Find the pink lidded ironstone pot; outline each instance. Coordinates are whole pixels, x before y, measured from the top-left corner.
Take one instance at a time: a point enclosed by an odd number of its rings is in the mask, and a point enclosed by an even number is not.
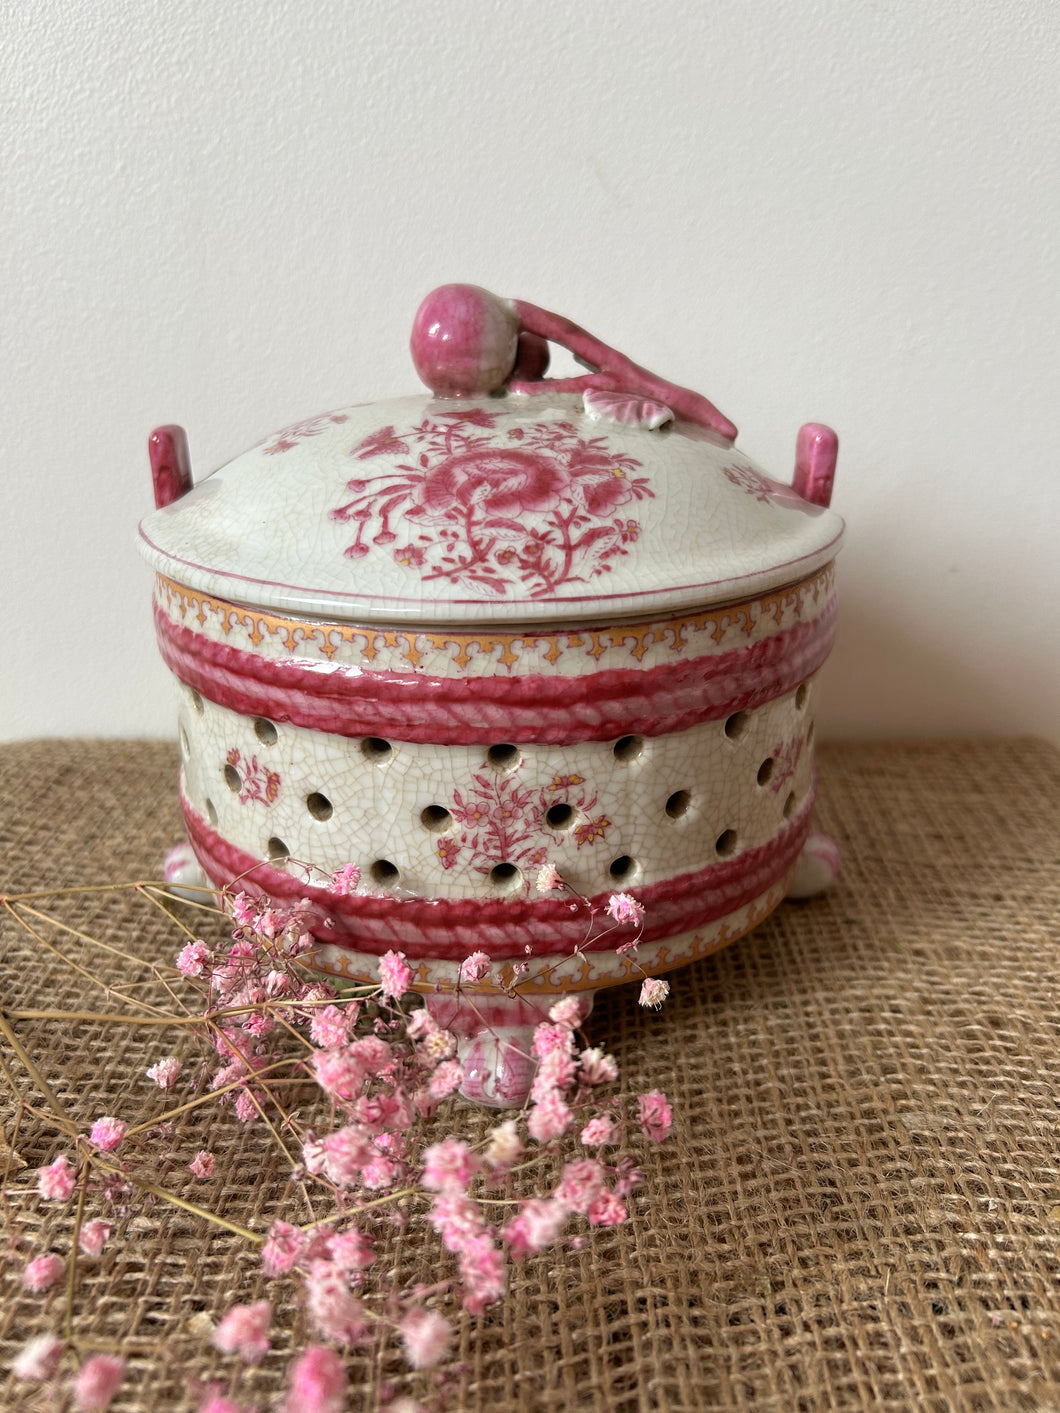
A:
[[[377,981],[382,954],[402,951],[435,1018],[459,1035],[467,1096],[498,1104],[521,1102],[533,1077],[529,1032],[561,994],[577,993],[587,1014],[597,988],[663,973],[744,935],[786,897],[828,886],[839,869],[833,842],[811,831],[815,681],[835,637],[834,561],[844,526],[828,507],[838,441],[818,424],[800,430],[793,485],[776,482],[734,446],[736,430],[707,400],[655,377],[557,315],[468,286],[447,286],[428,297],[415,318],[411,353],[430,393],[341,409],[288,425],[193,487],[182,430],[162,427],[150,439],[157,509],[140,526],[143,553],[156,571],[155,612],[161,652],[180,685],[181,799],[192,853],[172,863],[171,882],[187,882],[196,865],[211,885],[312,902],[318,966],[347,978]],[[546,380],[547,340],[564,343],[592,370],[581,378]]]

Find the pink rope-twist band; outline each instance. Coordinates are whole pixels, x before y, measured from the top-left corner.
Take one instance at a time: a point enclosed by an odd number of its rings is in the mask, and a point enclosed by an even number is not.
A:
[[[836,605],[833,599],[817,617],[742,648],[643,669],[614,669],[569,676],[553,675],[445,677],[339,667],[322,672],[300,658],[272,659],[210,639],[172,620],[156,605],[156,626],[163,659],[179,680],[216,704],[234,711],[346,737],[379,736],[415,743],[479,744],[497,739],[562,745],[634,734],[656,736],[754,708],[795,688],[825,661],[835,636]]]

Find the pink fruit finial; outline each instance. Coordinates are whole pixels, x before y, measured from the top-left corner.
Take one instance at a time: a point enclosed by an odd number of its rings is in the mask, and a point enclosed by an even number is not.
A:
[[[174,423],[156,428],[149,436],[149,453],[156,509],[173,503],[187,493],[193,486],[187,437],[183,428]]]
[[[453,284],[436,288],[422,302],[415,317],[410,342],[413,363],[420,378],[440,398],[491,394],[503,387],[516,364],[520,323],[512,304],[475,285]]]

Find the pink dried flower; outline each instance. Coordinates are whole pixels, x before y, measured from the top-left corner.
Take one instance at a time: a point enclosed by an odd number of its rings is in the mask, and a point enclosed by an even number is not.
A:
[[[525,1203],[517,1215],[508,1222],[502,1233],[509,1244],[513,1259],[520,1260],[528,1253],[539,1251],[556,1240],[569,1215],[568,1210],[562,1201],[551,1199],[532,1199]]]
[[[424,1040],[439,1030],[438,1024],[425,1006],[414,1010],[408,1018],[405,1028],[408,1039],[415,1041]]]
[[[95,1121],[91,1128],[89,1135],[90,1142],[103,1152],[109,1152],[115,1150],[121,1143],[125,1136],[128,1126],[123,1120],[110,1116],[103,1116]]]
[[[567,996],[554,1003],[549,1012],[549,1017],[552,1022],[572,1030],[580,1025],[582,1017],[582,1007],[576,997]]]
[[[340,896],[345,896],[351,893],[357,886],[360,880],[360,869],[352,863],[348,863],[341,869],[331,875],[331,880],[328,886],[330,892]]]
[[[448,1059],[455,1053],[457,1046],[456,1038],[449,1031],[436,1027],[430,1033],[425,1035],[420,1047],[422,1057],[429,1065],[437,1065]]]
[[[639,1004],[644,1007],[660,1007],[666,999],[670,993],[669,983],[663,979],[646,978],[643,982],[639,998]]]
[[[407,1313],[399,1326],[405,1348],[407,1361],[412,1368],[419,1370],[433,1367],[446,1353],[452,1334],[448,1321],[438,1312],[421,1308],[414,1308]]]
[[[466,1143],[454,1137],[448,1137],[441,1142],[430,1146],[423,1153],[423,1171],[419,1183],[426,1189],[447,1194],[466,1193],[470,1180],[482,1167],[481,1160],[474,1154]]]
[[[146,1070],[147,1077],[152,1080],[164,1091],[169,1091],[174,1087],[182,1067],[181,1061],[175,1057],[168,1057],[161,1060]]]
[[[463,1081],[464,1073],[462,1065],[456,1060],[446,1060],[438,1065],[431,1077],[428,1088],[432,1098],[440,1100],[457,1090]]]
[[[222,1353],[239,1355],[244,1363],[253,1365],[261,1362],[270,1349],[270,1343],[267,1336],[271,1320],[271,1308],[267,1299],[248,1305],[237,1304],[228,1311],[213,1336],[213,1344]]]
[[[200,1150],[189,1165],[189,1169],[198,1180],[208,1180],[214,1178],[216,1171],[216,1158],[207,1150]]]
[[[348,1287],[345,1273],[339,1270],[329,1261],[312,1261],[305,1283],[307,1310],[315,1326],[324,1337],[344,1343],[354,1343],[362,1337],[366,1329],[366,1321],[361,1303],[353,1296]]]
[[[377,1036],[366,1036],[354,1042],[350,1048],[350,1052],[369,1074],[380,1075],[392,1062],[394,1057],[390,1045]]]
[[[261,1258],[264,1271],[267,1276],[272,1277],[289,1272],[300,1260],[307,1246],[307,1235],[297,1227],[276,1219],[269,1230],[267,1238],[261,1249]]]
[[[392,950],[385,953],[379,958],[378,966],[382,995],[398,1000],[407,991],[412,980],[413,972],[404,953]]]
[[[502,1254],[487,1233],[468,1240],[461,1249],[459,1255],[459,1267],[464,1289],[463,1304],[466,1310],[473,1315],[481,1315],[486,1307],[496,1301],[503,1295],[505,1287],[505,1272]]]
[[[613,1118],[608,1115],[602,1115],[594,1118],[585,1125],[579,1136],[579,1140],[583,1145],[592,1147],[615,1144],[618,1137],[618,1128]]]
[[[360,1271],[368,1268],[375,1259],[374,1249],[368,1238],[355,1227],[330,1237],[328,1244],[328,1253],[333,1265],[339,1270],[346,1273]]]
[[[333,1350],[319,1346],[309,1346],[292,1368],[288,1394],[284,1406],[284,1413],[343,1413],[345,1405],[346,1375],[341,1359]]]
[[[604,1189],[604,1170],[598,1162],[592,1159],[578,1159],[566,1164],[563,1169],[560,1183],[555,1190],[555,1196],[572,1210],[584,1213]]]
[[[75,1404],[80,1413],[102,1413],[110,1404],[124,1378],[126,1366],[124,1360],[116,1356],[101,1354],[92,1357],[80,1368],[75,1384]]]
[[[672,1109],[665,1095],[660,1090],[652,1090],[638,1097],[638,1119],[642,1129],[648,1138],[655,1142],[662,1142],[669,1134],[672,1124]]]
[[[460,967],[459,976],[461,981],[467,983],[477,982],[487,977],[491,969],[491,959],[484,951],[475,951],[465,958]]]
[[[613,1057],[598,1048],[592,1048],[582,1051],[580,1059],[582,1078],[588,1085],[595,1086],[616,1081],[618,1074],[618,1066]]]
[[[493,1168],[507,1168],[517,1162],[524,1150],[518,1131],[517,1123],[513,1118],[501,1122],[490,1131],[490,1142],[485,1154],[486,1161]]]
[[[550,864],[545,864],[540,867],[536,875],[535,882],[536,889],[541,892],[550,892],[563,886],[563,880],[554,866]]]
[[[65,1346],[65,1342],[52,1333],[43,1333],[30,1340],[22,1349],[12,1363],[11,1368],[16,1378],[27,1381],[45,1381],[53,1376]]]
[[[255,1095],[253,1091],[248,1089],[242,1089],[236,1096],[234,1104],[234,1111],[240,1122],[247,1124],[256,1120],[260,1115],[259,1107],[260,1097]],[[259,1103],[254,1103],[257,1096]]]
[[[50,1164],[39,1169],[37,1175],[37,1185],[40,1195],[46,1200],[67,1200],[72,1193],[76,1180],[76,1175],[66,1155],[60,1155]]]
[[[256,915],[256,907],[252,901],[245,892],[238,892],[229,902],[229,909],[234,920],[239,927],[250,927],[254,923]]]
[[[340,1186],[352,1186],[361,1178],[361,1169],[375,1157],[370,1135],[359,1123],[341,1128],[329,1134],[322,1140],[324,1157],[323,1165],[324,1171],[330,1180]]]
[[[569,1086],[575,1077],[575,1062],[574,1058],[558,1049],[553,1049],[544,1056],[540,1063],[532,1084],[531,1099],[535,1104],[553,1090],[565,1091]]]
[[[562,1024],[543,1022],[535,1026],[532,1043],[532,1053],[541,1060],[552,1050],[557,1050],[566,1055],[572,1052],[574,1041],[572,1030],[567,1026]]]
[[[384,1157],[378,1155],[364,1165],[361,1176],[364,1187],[371,1191],[378,1191],[392,1186],[402,1168]]]
[[[639,925],[643,922],[644,914],[644,906],[630,895],[625,893],[611,894],[606,912],[619,924],[628,924]]]
[[[365,1069],[349,1047],[335,1047],[314,1052],[309,1061],[318,1085],[331,1097],[343,1100],[353,1100],[361,1090],[365,1077]]]
[[[597,1195],[593,1200],[588,1209],[588,1219],[592,1225],[616,1225],[625,1221],[628,1215],[625,1205],[615,1193],[605,1190]]]
[[[546,1142],[563,1134],[572,1122],[573,1116],[570,1109],[556,1090],[550,1090],[530,1111],[527,1123],[528,1134],[538,1142]]]
[[[78,1239],[79,1248],[87,1256],[98,1257],[110,1236],[112,1229],[107,1223],[99,1219],[92,1219],[82,1225]]]
[[[175,963],[177,970],[187,977],[196,977],[202,975],[210,959],[210,951],[202,940],[196,940],[185,945],[177,956]]]
[[[62,1257],[54,1253],[46,1253],[31,1260],[26,1266],[23,1272],[22,1283],[27,1290],[36,1293],[42,1293],[51,1288],[63,1275],[66,1263]]]
[[[335,1005],[330,1005],[313,1012],[310,1024],[310,1035],[315,1044],[324,1047],[336,1046],[345,1043],[348,1037],[348,1022],[345,1012]]]

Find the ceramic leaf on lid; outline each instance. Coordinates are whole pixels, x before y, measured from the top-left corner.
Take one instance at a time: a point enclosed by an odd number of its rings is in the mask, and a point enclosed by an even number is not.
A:
[[[427,298],[417,315],[412,342],[413,359],[432,394],[336,409],[284,427],[189,490],[185,449],[162,428],[152,443],[158,510],[140,525],[145,554],[156,570],[203,592],[268,608],[365,622],[406,621],[437,623],[568,621],[641,617],[740,599],[800,580],[834,558],[842,533],[842,520],[827,509],[836,448],[834,433],[812,424],[800,433],[793,487],[774,480],[733,445],[737,429],[704,398],[658,379],[568,322],[524,302],[498,300],[473,286],[447,286]],[[547,339],[564,343],[592,370],[582,378],[546,380]]]

